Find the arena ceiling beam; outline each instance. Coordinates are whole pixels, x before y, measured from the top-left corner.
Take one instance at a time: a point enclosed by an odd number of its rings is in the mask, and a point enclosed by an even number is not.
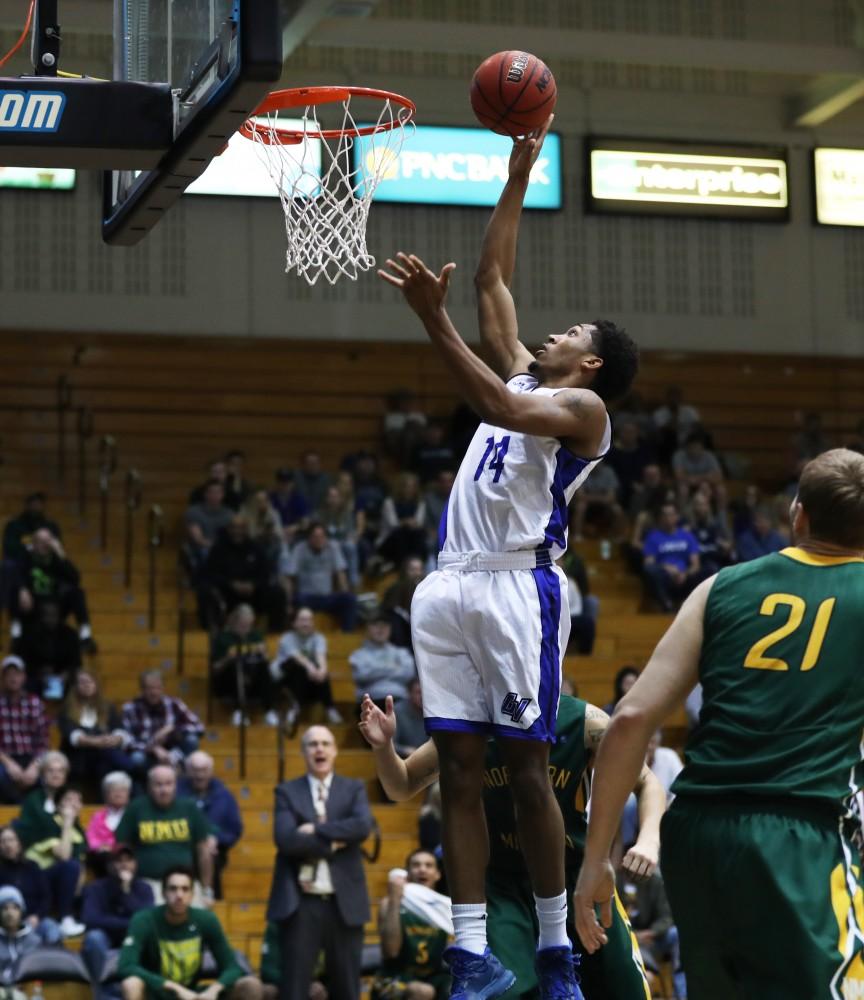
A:
[[[666,66],[787,75],[791,76],[837,74],[864,76],[864,52],[848,47],[711,39],[657,35],[535,28],[519,28],[519,45],[527,51],[541,52],[548,60],[557,55],[573,59],[656,66]],[[506,27],[450,21],[446,22],[387,19],[353,20],[327,18],[318,24],[306,40],[309,45],[393,50],[412,50],[479,55],[512,47],[513,29]]]
[[[795,127],[810,128],[822,125],[864,97],[864,76],[828,75],[814,80],[803,93],[793,100],[791,122]]]

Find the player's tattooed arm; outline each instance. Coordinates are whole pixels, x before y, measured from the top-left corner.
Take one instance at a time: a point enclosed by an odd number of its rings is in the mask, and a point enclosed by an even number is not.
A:
[[[609,724],[610,719],[607,713],[594,705],[588,704],[586,708],[584,728],[584,740],[585,746],[592,754],[596,752]]]

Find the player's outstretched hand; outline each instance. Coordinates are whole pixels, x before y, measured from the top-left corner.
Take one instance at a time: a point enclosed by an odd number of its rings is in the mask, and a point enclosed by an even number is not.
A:
[[[453,262],[445,264],[438,276],[429,269],[420,258],[413,254],[406,254],[400,251],[394,259],[387,258],[386,263],[389,270],[379,270],[378,274],[384,280],[400,289],[411,308],[422,318],[433,315],[442,308],[448,290],[450,277],[456,266]]]
[[[538,157],[547,133],[554,119],[554,114],[551,114],[540,128],[534,130],[523,137],[514,139],[514,142],[509,162],[509,176],[513,178],[521,177],[527,180],[531,170]]]
[[[573,897],[573,910],[576,929],[583,946],[589,953],[593,953],[606,944],[608,939],[604,929],[610,927],[612,922],[612,901],[615,885],[614,870],[610,861],[606,859],[600,862],[591,863],[583,862],[579,875]],[[598,922],[595,910],[595,903],[600,905],[600,921]]]
[[[393,697],[388,695],[385,700],[386,714],[375,704],[367,692],[361,700],[359,729],[366,740],[373,749],[379,749],[384,747],[394,738],[396,730],[396,718]]]
[[[635,881],[644,881],[650,878],[656,870],[659,860],[659,845],[643,843],[637,840],[624,857],[622,863],[622,867]]]

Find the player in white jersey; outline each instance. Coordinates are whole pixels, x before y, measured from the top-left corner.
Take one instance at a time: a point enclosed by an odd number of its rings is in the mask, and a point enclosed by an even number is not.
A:
[[[569,629],[565,578],[553,562],[566,548],[567,501],[610,446],[610,424],[604,401],[626,392],[638,366],[638,351],[628,336],[608,321],[575,324],[563,333],[550,335],[534,356],[519,342],[516,309],[509,288],[514,270],[519,221],[530,172],[552,119],[537,134],[514,142],[507,182],[486,231],[476,276],[480,337],[489,366],[466,347],[443,306],[454,264],[449,263],[436,276],[417,256],[400,253],[378,274],[400,289],[445,360],[464,398],[483,419],[459,470],[441,526],[438,569],[418,587],[412,604],[412,630],[427,725],[438,750],[442,793],[444,858],[452,897],[456,942],[446,955],[453,975],[452,998],[486,1000],[507,990],[514,979],[486,947],[484,880],[489,845],[481,799],[486,739],[496,737],[508,769],[522,849],[533,884],[540,931],[537,964],[541,996],[558,1000],[581,998],[565,928],[564,830],[548,777],[549,742],[554,739],[562,660]]]

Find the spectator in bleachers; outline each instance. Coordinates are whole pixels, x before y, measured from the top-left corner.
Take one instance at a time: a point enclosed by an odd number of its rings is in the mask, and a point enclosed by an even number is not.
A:
[[[704,434],[697,429],[688,435],[682,447],[676,450],[673,457],[673,468],[678,490],[679,503],[683,506],[694,492],[699,489],[708,489],[718,508],[723,509],[726,503],[726,491],[723,470],[716,456],[706,448]]]
[[[37,932],[42,942],[46,944],[56,944],[63,940],[59,925],[50,915],[51,898],[45,874],[36,862],[26,858],[18,833],[11,824],[0,828],[0,885],[13,885],[22,893],[27,916],[26,920]]]
[[[220,533],[229,526],[232,519],[232,512],[224,503],[224,485],[216,479],[212,479],[205,484],[202,501],[187,508],[185,515],[185,549],[188,555],[191,574],[197,577]]]
[[[611,716],[618,703],[630,689],[634,685],[640,674],[639,669],[631,665],[625,665],[618,670],[613,681],[613,700],[603,706],[602,710]]]
[[[406,464],[428,421],[426,416],[419,407],[416,393],[407,389],[393,391],[387,398],[387,409],[383,421],[383,435],[386,452],[402,467]]]
[[[257,545],[264,555],[271,569],[275,569],[280,555],[285,543],[281,518],[275,507],[271,504],[268,492],[264,488],[251,490],[242,508],[242,516],[246,522],[250,539]]]
[[[618,894],[626,910],[634,933],[639,945],[645,967],[654,976],[658,977],[663,963],[668,961],[672,963],[675,999],[686,1000],[687,994],[686,980],[681,966],[678,936],[660,873],[656,871],[648,878],[637,883],[622,868],[617,875]]]
[[[278,631],[284,628],[286,611],[286,596],[282,587],[272,581],[273,570],[259,548],[249,537],[248,526],[243,516],[235,515],[226,530],[213,545],[202,570],[202,582],[199,591],[203,620],[209,623],[220,621],[239,604],[246,603],[252,606],[257,613],[267,615],[270,631]]]
[[[160,885],[160,898],[164,898],[164,904],[141,910],[132,916],[118,962],[118,974],[122,981],[122,1000],[145,1000],[149,997],[168,998],[172,1000],[215,1000],[220,996],[234,1000],[261,1000],[261,983],[256,977],[244,974],[216,916],[210,911],[194,905],[193,873],[188,867],[175,865],[165,873]],[[206,988],[199,987],[205,951],[209,952],[215,962],[215,981]]]
[[[129,804],[132,787],[132,780],[126,772],[117,770],[105,775],[101,783],[101,789],[104,806],[92,814],[85,832],[88,847],[93,854],[99,854],[110,852],[116,844],[116,831]]]
[[[214,776],[214,761],[210,755],[199,750],[188,757],[185,763],[185,774],[178,783],[178,795],[192,799],[206,818],[211,830],[209,847],[213,858],[213,886],[215,899],[222,899],[222,872],[227,865],[229,852],[243,834],[243,823],[238,804],[232,792],[222,781]]]
[[[59,605],[61,618],[65,619],[70,613],[74,616],[78,627],[79,639],[85,652],[96,653],[96,645],[93,639],[85,593],[80,584],[80,574],[72,562],[67,558],[60,542],[47,528],[40,528],[33,535],[31,545],[25,551],[19,563],[20,587],[12,596],[10,636],[15,640],[28,625],[38,621],[38,608],[44,600],[52,601]]]
[[[358,456],[353,472],[355,509],[363,518],[363,528],[358,532],[360,540],[361,569],[372,550],[380,528],[381,512],[384,501],[389,493],[388,485],[378,472],[378,465],[376,456],[370,452]]]
[[[385,499],[382,506],[379,535],[377,542],[378,551],[385,564],[400,565],[408,558],[415,557],[425,561],[428,552],[425,528],[425,510],[418,477],[410,473],[404,473],[399,476],[395,492]]]
[[[23,511],[16,517],[9,520],[4,527],[3,538],[3,558],[17,563],[21,562],[32,542],[34,533],[41,529],[47,529],[50,534],[60,542],[62,536],[58,524],[47,517],[45,511],[46,495],[42,492],[34,492],[26,497]]]
[[[61,736],[61,748],[69,760],[72,778],[77,782],[92,780],[100,781],[109,771],[128,770],[132,763],[126,748],[130,738],[123,728],[121,717],[116,707],[101,695],[96,680],[89,671],[78,671],[57,718]]]
[[[284,561],[281,569],[286,588],[293,599],[295,607],[306,606],[314,610],[328,611],[338,617],[343,631],[349,632],[355,630],[357,610],[356,595],[351,591],[348,581],[345,560],[338,545],[330,540],[323,525],[315,523],[310,526],[307,538],[295,545]]]
[[[288,468],[279,468],[275,474],[276,487],[270,494],[270,501],[280,518],[284,540],[289,545],[293,543],[298,532],[304,530],[307,524],[309,513],[309,507],[307,501],[296,489],[294,472]]]
[[[422,692],[419,679],[415,677],[409,683],[407,689],[407,698],[399,707],[394,745],[398,754],[403,757],[408,756],[428,740],[425,728],[422,700]]]
[[[256,700],[264,706],[272,706],[274,694],[264,637],[255,627],[255,613],[250,605],[243,603],[236,606],[227,618],[224,629],[214,636],[211,647],[211,673],[214,696],[230,700],[236,706],[232,715],[232,725],[241,725],[240,684],[238,674],[242,672],[244,693],[247,704],[249,700]]]
[[[668,463],[676,450],[681,447],[692,432],[698,429],[700,422],[700,414],[696,408],[683,402],[683,393],[680,387],[674,385],[667,388],[665,396],[665,403],[654,411],[653,418],[658,434],[658,452],[662,462]]]
[[[752,483],[745,486],[742,496],[731,504],[732,516],[732,531],[735,539],[743,532],[752,528],[755,514],[763,505],[762,491],[758,485]]]
[[[227,467],[223,459],[219,458],[209,462],[205,468],[205,481],[191,491],[188,498],[188,506],[192,507],[205,503],[207,489],[212,482],[218,482],[223,488],[223,500],[225,486],[228,473]]]
[[[59,700],[68,688],[70,679],[82,665],[81,644],[75,630],[63,621],[59,605],[54,600],[42,600],[37,606],[35,620],[28,622],[21,635],[13,640],[12,651],[23,659],[27,670],[29,690],[49,700]]]
[[[162,901],[161,878],[176,865],[184,865],[197,872],[201,887],[196,886],[196,898],[208,900],[213,899],[213,857],[210,825],[206,818],[193,801],[177,796],[177,779],[173,769],[165,765],[158,765],[150,769],[147,778],[147,793],[134,798],[127,808],[116,830],[117,842],[132,845],[138,859],[139,875],[149,882],[157,903]]]
[[[339,546],[345,561],[349,586],[355,588],[359,582],[359,559],[357,521],[357,514],[354,507],[353,487],[348,495],[338,485],[333,485],[328,488],[324,503],[312,513],[314,521],[323,525],[327,533],[328,538]],[[340,472],[340,480],[345,474]]]
[[[624,509],[628,508],[632,497],[635,485],[641,481],[645,467],[656,462],[657,458],[655,450],[641,439],[638,425],[632,420],[622,421],[618,420],[615,426],[615,434],[612,445],[605,461],[615,472],[619,483],[619,500]]]
[[[792,441],[794,456],[797,462],[809,460],[817,456],[832,447],[824,432],[822,424],[822,415],[818,412],[809,412],[803,415],[801,430],[794,435]]]
[[[225,504],[232,510],[236,512],[240,510],[251,491],[251,487],[244,477],[245,467],[245,455],[243,451],[234,449],[226,453],[224,460],[226,468],[225,489]]]
[[[302,455],[299,468],[295,473],[295,487],[297,491],[305,500],[310,510],[314,510],[324,502],[327,490],[332,481],[331,476],[323,470],[320,454],[314,450],[308,450]]]
[[[290,698],[285,717],[285,724],[289,731],[293,730],[302,710],[313,704],[321,704],[325,710],[327,721],[332,724],[340,724],[343,720],[334,703],[328,670],[326,637],[315,629],[314,615],[310,608],[300,606],[295,615],[292,631],[287,632],[281,637],[276,654],[270,665],[271,675],[276,685],[287,690]],[[277,726],[279,722],[275,709],[271,709],[264,718],[268,725]]]
[[[13,981],[21,958],[41,947],[42,942],[32,926],[25,919],[26,907],[22,896],[18,889],[9,885],[0,885],[0,979],[5,985]],[[13,998],[17,990],[11,990],[6,987],[3,994]]]
[[[613,425],[616,426],[631,423],[637,427],[640,440],[650,447],[655,448],[658,431],[653,414],[640,393],[636,391],[631,391],[617,403],[614,409]]]
[[[25,691],[26,674],[23,661],[15,655],[5,657],[0,665],[3,689],[0,699],[0,800],[6,803],[17,803],[25,793],[37,783],[39,776],[39,758],[49,749],[48,724],[42,699]]]
[[[81,955],[94,984],[99,984],[109,952],[120,948],[126,936],[131,919],[138,911],[154,906],[154,896],[149,884],[137,876],[137,862],[133,848],[126,844],[118,844],[110,849],[107,875],[91,882],[83,890],[81,918],[87,929],[81,949]],[[101,999],[105,994],[97,986],[97,996]]]
[[[737,536],[735,545],[739,562],[746,562],[783,549],[788,541],[776,530],[771,511],[763,506],[754,511],[752,527],[743,531]]]
[[[51,901],[51,910],[60,918],[59,929],[63,937],[73,937],[82,934],[85,928],[73,916],[75,901],[82,875],[82,863],[86,850],[86,838],[80,823],[80,815],[83,802],[80,792],[69,785],[56,790],[56,796],[51,799],[45,798],[42,809],[35,799],[25,800],[21,816],[17,822],[18,830],[27,858],[37,863],[45,875]],[[44,808],[45,803],[53,807],[51,812]]]
[[[701,579],[701,568],[698,543],[692,533],[681,527],[678,508],[674,503],[665,503],[661,509],[658,527],[649,532],[643,544],[643,579],[649,594],[666,613],[674,611]]]
[[[140,675],[140,696],[124,704],[122,714],[122,727],[130,738],[127,748],[131,755],[131,772],[134,777],[142,777],[152,765],[160,763],[178,767],[184,758],[197,749],[205,728],[199,718],[179,699],[165,694],[161,671],[149,669]]]
[[[612,466],[602,462],[593,469],[574,497],[571,515],[570,533],[575,542],[581,540],[586,519],[594,523],[599,533],[604,537],[619,538],[624,528],[623,511],[619,502],[620,484],[617,476]]]
[[[596,633],[596,625],[599,612],[599,599],[590,592],[590,584],[585,564],[575,549],[573,544],[576,540],[571,535],[568,541],[568,548],[559,564],[567,579],[569,612],[571,625],[568,647],[583,655],[590,655],[593,649]]]
[[[369,622],[367,629],[367,637],[363,644],[348,657],[356,690],[356,701],[358,705],[366,692],[381,708],[385,703],[386,696],[391,693],[398,707],[401,702],[407,700],[409,685],[416,675],[413,655],[407,650],[394,645],[390,641],[390,624],[386,618],[379,615]]]
[[[690,503],[687,524],[688,528],[697,540],[699,547],[700,561],[704,578],[713,575],[721,568],[730,564],[733,558],[733,546],[726,525],[724,517],[714,512],[711,501],[706,491],[700,489],[694,494]]]
[[[634,485],[627,513],[631,524],[630,537],[624,551],[634,572],[641,572],[643,554],[642,549],[645,538],[650,531],[657,526],[660,510],[665,502],[675,502],[675,490],[665,481],[660,465],[652,463],[644,467],[641,481]]]
[[[274,832],[277,854],[266,918],[279,925],[282,962],[282,1000],[306,1000],[321,948],[325,953],[329,995],[334,1000],[359,1000],[364,925],[370,916],[368,896],[360,846],[373,828],[364,782],[335,774],[337,751],[334,735],[323,726],[312,726],[304,734],[300,742],[306,765],[306,775],[276,786]]]
[[[453,447],[446,439],[445,428],[441,421],[434,420],[429,422],[423,430],[421,439],[412,452],[409,464],[411,471],[415,472],[424,486],[434,480],[441,471],[455,468],[459,465]]]
[[[417,557],[410,557],[402,564],[398,579],[386,589],[381,599],[380,612],[382,616],[386,617],[391,627],[390,641],[395,645],[413,651],[411,635],[410,614],[411,604],[415,590],[425,576],[424,561]]]
[[[406,1000],[445,1000],[449,994],[450,975],[443,962],[443,955],[452,937],[451,903],[449,898],[436,890],[442,877],[437,856],[419,847],[408,856],[405,869],[394,869],[389,873],[387,894],[380,902],[378,912],[378,926],[383,958],[382,966],[371,987],[371,1000],[391,1000],[395,996],[404,996]]]
[[[455,478],[455,474],[452,469],[444,469],[439,472],[434,481],[424,493],[423,497],[425,512],[424,527],[426,531],[427,548],[430,554],[434,555],[438,550],[438,541],[441,524],[449,499]]]

